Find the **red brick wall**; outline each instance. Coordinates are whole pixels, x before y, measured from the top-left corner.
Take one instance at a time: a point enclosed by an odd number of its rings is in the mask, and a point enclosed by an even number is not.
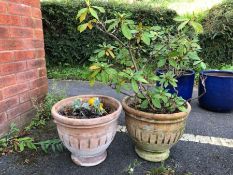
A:
[[[48,87],[45,63],[45,57],[43,36],[41,15],[40,6],[40,0],[0,0],[0,136],[4,134],[9,128],[10,123],[14,122],[20,127],[21,127],[34,116],[32,107],[31,98],[34,98],[43,96],[47,93]]]

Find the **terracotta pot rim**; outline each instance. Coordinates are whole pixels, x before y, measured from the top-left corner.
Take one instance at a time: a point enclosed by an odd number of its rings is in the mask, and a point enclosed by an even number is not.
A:
[[[120,102],[114,98],[108,96],[100,95],[96,95],[92,94],[94,95],[80,95],[67,98],[64,99],[58,102],[53,106],[51,110],[53,118],[54,118],[55,122],[59,123],[63,125],[78,126],[84,126],[99,125],[107,123],[112,121],[118,119],[122,109],[122,106]],[[90,98],[93,97],[105,98],[112,101],[116,104],[117,108],[115,111],[110,114],[98,118],[90,119],[80,119],[70,118],[60,115],[56,109],[64,103],[66,103],[78,98]]]
[[[126,96],[128,97],[124,97],[122,101],[122,105],[125,111],[132,114],[136,116],[139,116],[143,118],[158,120],[164,121],[168,121],[180,119],[185,118],[187,117],[191,110],[191,106],[187,101],[187,112],[181,112],[169,114],[155,114],[147,112],[140,111],[133,108],[129,106],[128,106],[127,102],[130,97]]]

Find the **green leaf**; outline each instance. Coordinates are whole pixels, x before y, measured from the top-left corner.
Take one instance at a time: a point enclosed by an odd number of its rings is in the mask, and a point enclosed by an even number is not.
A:
[[[203,33],[203,26],[199,23],[194,21],[190,21],[190,24],[194,29],[197,34]]]
[[[24,145],[21,141],[21,143],[19,143],[19,146],[20,152],[24,151]]]
[[[177,65],[176,61],[172,59],[170,59],[169,62],[170,65],[174,67],[178,66]]]
[[[189,21],[190,20],[188,20],[183,22],[178,26],[178,30],[182,30],[186,25]]]
[[[160,109],[161,108],[161,104],[159,99],[158,98],[154,98],[153,97],[152,102],[155,107]]]
[[[101,13],[105,13],[105,9],[103,7],[93,6],[92,5],[93,8],[98,9]]]
[[[141,75],[136,75],[138,76],[134,76],[135,80],[136,80],[143,83],[148,83],[148,81],[144,79]]]
[[[203,62],[202,61],[200,65],[201,67],[201,68],[205,70],[206,68],[206,64]]]
[[[135,93],[138,93],[139,92],[139,88],[137,83],[133,78],[131,81],[132,88]]]
[[[93,8],[89,8],[89,10],[92,16],[98,20],[99,20],[97,13]]]
[[[86,8],[82,8],[84,9],[79,10],[77,15],[76,18],[77,19],[84,13],[85,13],[89,10]]]
[[[98,58],[100,58],[104,56],[105,56],[105,51],[103,50],[98,53]]]
[[[199,60],[197,62],[196,60],[193,64],[193,65],[197,65],[201,63],[203,61]]]
[[[132,36],[131,31],[128,26],[127,24],[122,24],[121,29],[122,33],[128,40],[132,39]]]
[[[118,22],[116,22],[112,23],[108,28],[108,31],[112,31],[118,24]]]
[[[149,33],[143,33],[141,38],[143,42],[147,45],[150,45],[150,38],[148,34]]]
[[[80,33],[84,31],[84,29],[85,31],[88,25],[88,23],[86,23],[81,25],[80,26],[79,24],[78,29]]]
[[[179,110],[183,112],[187,112],[187,109],[183,106],[181,106],[177,108],[179,109]]]
[[[107,83],[109,79],[108,76],[108,75],[106,71],[102,71],[101,76],[101,80],[105,83]]]
[[[166,59],[160,59],[157,65],[159,68],[163,67],[165,65],[166,61]]]
[[[143,101],[140,105],[141,108],[143,109],[147,109],[149,104],[147,99]]]
[[[165,96],[161,96],[162,101],[165,103],[169,102],[168,101],[168,98]]]
[[[177,83],[175,81],[171,81],[169,82],[173,87],[177,87]]]
[[[51,146],[53,152],[55,153],[56,151],[55,145],[53,143]]]

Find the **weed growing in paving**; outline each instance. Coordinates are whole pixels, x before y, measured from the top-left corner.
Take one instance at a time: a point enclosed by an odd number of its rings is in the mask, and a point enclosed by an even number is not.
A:
[[[49,121],[51,118],[51,109],[54,104],[59,101],[65,98],[66,96],[65,91],[61,90],[57,90],[59,89],[55,86],[57,85],[53,85],[50,93],[48,93],[42,102],[34,99],[31,101],[33,101],[33,105],[36,110],[36,115],[32,120],[30,124],[26,127],[25,126],[25,131],[29,131],[32,129],[33,129],[45,126],[47,121]]]
[[[40,148],[46,153],[47,153],[51,150],[54,152],[62,152],[64,149],[64,147],[62,143],[59,139],[54,139],[37,142],[32,137],[28,136],[26,136],[27,134],[25,131],[25,130],[20,131],[16,126],[14,123],[13,123],[9,132],[1,139],[0,140],[0,151],[1,155],[3,155],[14,152],[23,152],[25,149],[36,150],[39,148]]]
[[[25,148],[34,149],[36,150],[37,149],[34,143],[34,139],[29,137],[24,137],[25,135],[24,131],[20,132],[20,131],[16,126],[14,123],[12,124],[11,125],[10,130],[0,141],[0,151],[3,155],[7,153],[9,153],[15,151],[20,152],[24,151]]]
[[[40,145],[42,150],[46,153],[47,153],[51,150],[54,152],[63,152],[64,148],[64,146],[61,141],[60,139],[53,139],[49,140],[43,141],[36,143],[36,145]]]
[[[2,153],[2,155],[13,152],[21,152],[25,150],[25,149],[36,150],[40,148],[46,153],[51,150],[54,152],[60,151],[59,152],[63,151],[64,148],[62,142],[58,139],[54,139],[42,141],[35,141],[33,137],[30,136],[30,134],[31,130],[45,126],[47,122],[51,119],[51,112],[50,112],[53,105],[57,102],[66,97],[64,91],[61,91],[56,88],[56,86],[53,86],[50,93],[41,101],[33,100],[34,108],[36,109],[36,113],[35,118],[32,119],[31,123],[22,130],[21,131],[17,128],[15,124],[11,124],[10,131],[1,139],[0,140],[0,153]]]
[[[134,160],[122,173],[122,174],[133,175],[140,175],[138,174],[143,175],[177,175],[176,170],[168,166],[165,166],[164,162],[163,161],[159,167],[156,167],[149,170],[145,170],[143,167],[143,163],[137,160]],[[135,171],[137,170],[135,169],[140,167],[140,165],[143,170],[139,172],[140,171]],[[181,175],[193,175],[190,173],[186,173],[184,174],[178,174]]]

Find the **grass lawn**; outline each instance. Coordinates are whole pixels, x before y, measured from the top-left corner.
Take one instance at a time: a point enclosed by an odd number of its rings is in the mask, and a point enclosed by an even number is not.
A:
[[[47,71],[48,75],[49,80],[50,79],[67,80],[88,80],[88,68],[89,70],[88,66],[84,66],[80,65],[81,66],[71,67],[52,67],[54,68],[48,67]],[[221,66],[213,68],[214,67],[209,67],[206,69],[213,69],[226,70],[233,71],[233,65],[221,65]]]

